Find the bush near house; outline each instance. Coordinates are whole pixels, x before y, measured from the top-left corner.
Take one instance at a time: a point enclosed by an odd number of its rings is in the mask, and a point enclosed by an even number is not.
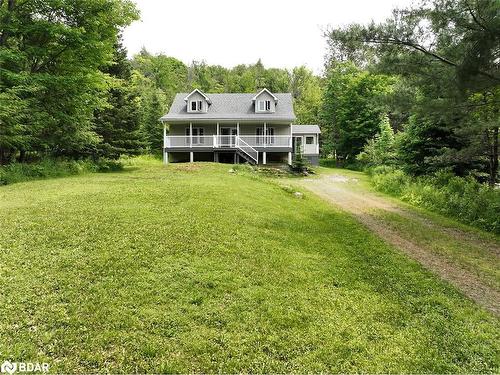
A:
[[[441,171],[429,176],[412,177],[397,169],[385,166],[380,166],[368,170],[375,188],[380,191],[396,196],[411,204],[429,209],[482,229],[500,234],[500,190],[492,188],[485,184],[480,183],[472,177],[465,178],[456,176],[449,172]]]

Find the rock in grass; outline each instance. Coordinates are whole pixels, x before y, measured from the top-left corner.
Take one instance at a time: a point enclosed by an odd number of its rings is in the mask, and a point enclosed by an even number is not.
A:
[[[304,196],[304,194],[300,192],[297,191],[292,194],[297,198],[302,199]]]

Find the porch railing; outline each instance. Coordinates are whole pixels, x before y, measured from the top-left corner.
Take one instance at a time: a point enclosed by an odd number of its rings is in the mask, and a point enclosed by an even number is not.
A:
[[[210,135],[198,136],[195,135],[191,136],[165,136],[165,147],[170,148],[202,147],[217,148],[235,148],[236,146],[238,136],[234,135]],[[241,140],[247,145],[251,147],[292,147],[291,137],[283,135],[266,136],[246,135],[240,135],[239,138]]]

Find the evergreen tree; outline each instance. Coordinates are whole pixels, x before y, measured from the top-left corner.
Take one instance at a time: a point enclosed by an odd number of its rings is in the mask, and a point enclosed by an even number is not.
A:
[[[96,111],[94,122],[94,126],[95,132],[100,136],[101,141],[96,147],[97,155],[112,158],[118,158],[122,155],[137,155],[141,153],[146,145],[143,134],[140,130],[140,100],[131,87],[131,77],[132,71],[130,63],[126,57],[126,51],[119,42],[115,47],[113,64],[104,71],[111,77],[111,87],[108,94],[107,101],[107,106],[103,109]]]

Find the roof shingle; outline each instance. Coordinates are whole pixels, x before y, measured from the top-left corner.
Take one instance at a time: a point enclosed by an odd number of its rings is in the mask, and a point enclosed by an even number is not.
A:
[[[292,125],[292,134],[319,134],[322,132],[321,131],[318,125]]]
[[[237,93],[205,94],[210,98],[211,102],[207,113],[188,113],[184,99],[189,93],[180,93],[176,95],[168,113],[161,118],[162,121],[168,122],[191,121],[210,119],[214,120],[218,119],[271,121],[281,121],[292,122],[296,119],[293,109],[292,97],[290,93],[274,93],[278,100],[275,112],[271,113],[255,113],[253,100],[251,99],[256,95],[252,93]]]

